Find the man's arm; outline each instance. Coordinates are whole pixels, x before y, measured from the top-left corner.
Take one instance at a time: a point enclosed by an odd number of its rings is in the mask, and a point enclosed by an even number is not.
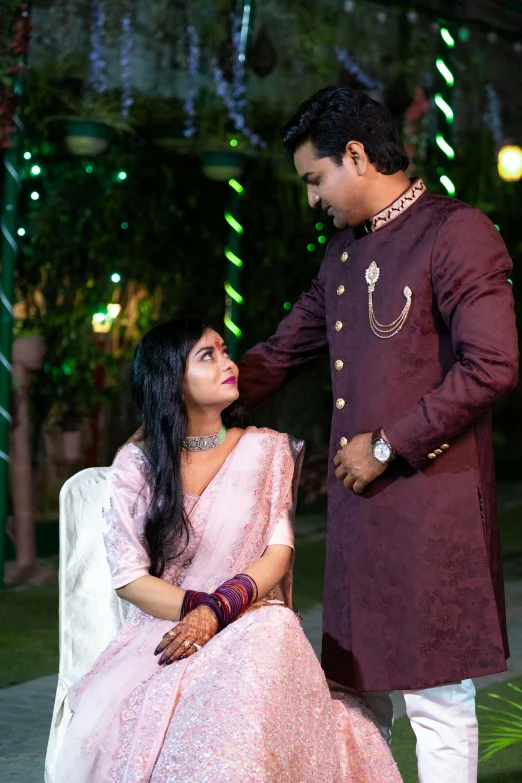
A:
[[[381,423],[388,439],[395,451],[416,468],[420,469],[430,462],[436,450],[447,446],[504,395],[516,386],[518,377],[518,350],[512,291],[508,278],[512,264],[503,241],[491,222],[480,211],[463,209],[447,218],[440,228],[433,248],[432,275],[434,290],[439,310],[451,331],[454,350],[458,360],[439,386],[393,420]]]
[[[275,393],[306,365],[327,352],[328,348],[326,327],[324,275],[325,259],[318,274],[313,280],[309,291],[302,294],[289,314],[280,324],[275,334],[265,342],[260,343],[246,353],[239,362],[239,386],[242,397],[253,407],[259,405]]]

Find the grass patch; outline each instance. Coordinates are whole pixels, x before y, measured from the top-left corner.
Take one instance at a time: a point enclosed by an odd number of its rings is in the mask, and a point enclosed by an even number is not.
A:
[[[58,672],[58,587],[51,587],[31,587],[7,588],[0,591],[0,688]]]
[[[503,559],[507,559],[522,555],[522,538],[521,534],[522,514],[522,506],[514,506],[505,508],[500,511],[499,520],[500,527]]]
[[[522,743],[518,743],[505,750],[500,751],[487,761],[479,764],[478,783],[520,783],[522,776]],[[392,752],[397,763],[405,783],[418,783],[415,749],[416,740],[408,718],[403,716],[395,722],[393,730]],[[477,692],[477,704],[495,708],[501,707],[502,703],[488,697],[489,692],[512,699],[514,691],[508,687],[506,683],[501,683]],[[479,732],[487,714],[478,709]],[[514,685],[522,686],[522,677],[511,680]]]
[[[296,527],[295,559],[293,589],[293,598],[294,604],[301,613],[309,610],[322,601],[323,592],[324,570],[326,551],[326,544],[324,515],[308,515],[304,514],[297,517]]]

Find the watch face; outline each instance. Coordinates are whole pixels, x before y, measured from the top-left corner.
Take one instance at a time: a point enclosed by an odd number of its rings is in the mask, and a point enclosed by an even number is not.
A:
[[[382,439],[378,439],[375,443],[373,447],[373,452],[376,459],[383,463],[388,461],[390,457],[392,452],[390,446]]]

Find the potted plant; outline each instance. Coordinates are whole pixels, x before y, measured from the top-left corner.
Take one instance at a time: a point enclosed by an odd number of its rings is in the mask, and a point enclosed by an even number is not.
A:
[[[73,402],[69,405],[57,404],[51,409],[46,430],[44,432],[44,444],[47,457],[55,466],[57,474],[61,476],[66,475],[70,465],[80,461],[83,455],[83,434],[82,425],[85,419],[85,414]]]
[[[167,151],[174,151],[180,153],[186,153],[194,146],[194,142],[191,138],[187,138],[184,133],[186,116],[181,101],[175,98],[166,99],[146,96],[139,94],[135,96],[131,112],[136,126],[141,128],[144,135],[150,139],[157,146]]]
[[[68,149],[72,154],[80,156],[95,156],[103,152],[108,146],[114,134],[123,132],[132,133],[133,129],[130,121],[121,114],[121,108],[119,100],[106,94],[91,93],[83,98],[76,98],[70,97],[63,100],[68,114],[60,118],[63,124],[65,142]]]

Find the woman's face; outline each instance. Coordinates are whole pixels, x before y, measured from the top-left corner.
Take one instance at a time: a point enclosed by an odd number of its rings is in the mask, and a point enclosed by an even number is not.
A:
[[[184,385],[184,395],[187,408],[217,408],[223,410],[236,400],[239,395],[237,380],[238,376],[238,369],[236,365],[231,359],[226,345],[221,337],[214,330],[207,330],[191,351],[187,358]]]

